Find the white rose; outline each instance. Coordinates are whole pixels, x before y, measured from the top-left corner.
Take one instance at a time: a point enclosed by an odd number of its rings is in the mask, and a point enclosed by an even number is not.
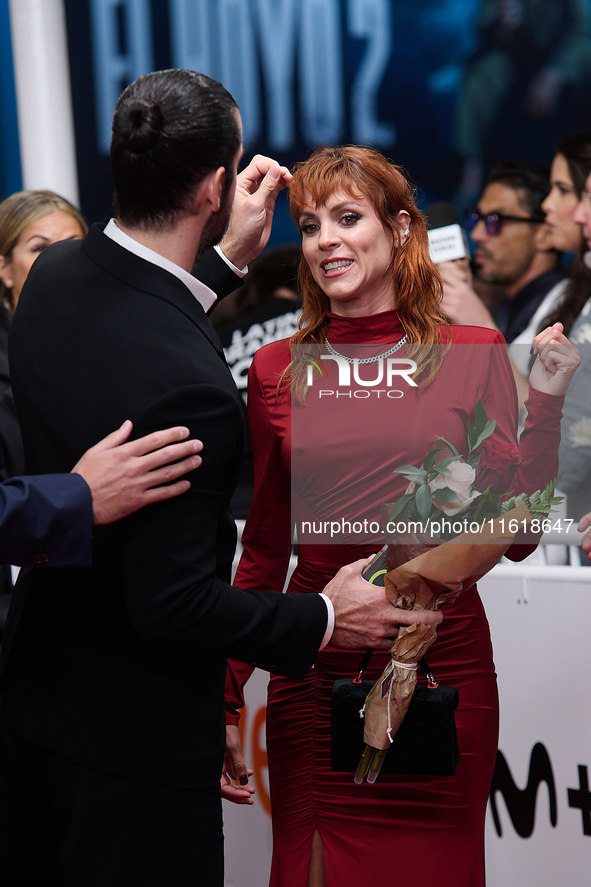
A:
[[[473,489],[472,485],[475,479],[475,469],[468,464],[460,461],[455,461],[446,466],[451,475],[439,473],[429,484],[433,497],[433,504],[441,511],[448,516],[454,516],[466,510],[469,506],[481,493]],[[442,489],[448,489],[456,493],[460,501],[451,503],[436,499],[436,491]]]

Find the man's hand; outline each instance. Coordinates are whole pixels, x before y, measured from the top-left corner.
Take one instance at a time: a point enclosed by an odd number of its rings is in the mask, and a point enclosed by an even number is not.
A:
[[[270,158],[260,155],[256,155],[245,170],[238,175],[234,200],[228,228],[220,243],[220,247],[227,259],[239,269],[243,269],[262,252],[268,242],[270,236],[276,197],[288,185],[291,178],[289,171]]]
[[[133,427],[131,421],[126,420],[119,430],[112,433],[86,452],[71,471],[82,476],[92,491],[94,525],[107,524],[120,519],[146,505],[176,497],[186,491],[191,486],[187,480],[170,483],[200,466],[202,459],[196,454],[204,448],[202,442],[194,439],[184,441],[189,435],[189,428],[179,426],[152,433],[129,443],[125,444]]]
[[[472,286],[472,277],[469,265],[465,260],[454,262],[444,262],[437,266],[444,284],[444,291],[441,306],[444,312],[452,323],[463,325],[474,325],[492,329],[497,329],[491,314]]]
[[[361,573],[370,562],[370,557],[342,567],[336,575],[323,590],[332,602],[335,612],[335,628],[329,645],[351,649],[373,648],[384,650],[390,649],[401,625],[407,625],[420,621],[426,624],[438,625],[442,620],[441,612],[424,610],[408,611],[393,607],[387,599],[383,587],[373,585],[362,578]]]
[[[530,373],[529,382],[530,387],[553,395],[564,395],[576,370],[581,362],[581,354],[563,333],[563,325],[559,321],[540,333],[533,339],[532,354],[538,355]]]
[[[237,804],[246,805],[253,805],[253,800],[252,796],[255,792],[254,787],[248,784],[248,779],[253,773],[252,769],[247,769],[242,753],[238,727],[233,725],[226,725],[226,748],[223,771],[221,779],[221,794],[223,798]],[[234,780],[238,781],[240,785],[235,785]]]

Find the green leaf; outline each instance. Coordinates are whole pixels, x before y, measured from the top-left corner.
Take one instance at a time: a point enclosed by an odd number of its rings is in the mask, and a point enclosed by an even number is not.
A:
[[[495,420],[489,420],[480,434],[474,446],[474,450],[486,439],[491,436],[497,426]]]
[[[412,499],[414,494],[406,494],[401,496],[394,506],[390,515],[390,520],[394,520],[396,518],[401,514],[408,502]]]
[[[435,465],[433,469],[436,473],[440,473],[446,476],[451,476],[451,474],[448,470],[448,466],[452,463],[458,461],[456,457],[452,456],[442,460]]]
[[[420,521],[421,517],[417,509],[416,504],[413,498],[408,504],[405,510],[405,516],[408,521]]]
[[[475,412],[475,426],[479,436],[484,429],[487,423],[487,417],[485,408],[483,403],[481,399],[479,399],[476,405]]]
[[[429,481],[426,475],[404,475],[405,479],[410,482],[414,483],[415,487],[419,487],[423,485]]]
[[[459,503],[461,500],[457,493],[447,488],[437,490],[432,493],[432,497],[439,501],[450,503]]]
[[[393,469],[393,473],[400,473],[405,475],[412,474],[417,474],[422,476],[426,475],[423,469],[418,468],[415,466],[407,465],[403,465]]]
[[[476,441],[478,440],[479,434],[475,427],[470,421],[467,421],[466,428],[467,426],[467,437],[469,449],[470,453],[474,449],[476,445]]]
[[[436,458],[438,454],[442,452],[442,448],[435,448],[428,453],[423,463],[423,466],[426,471],[429,471],[433,466]]]
[[[456,448],[448,441],[444,438],[438,435],[438,439],[442,441],[450,450],[455,456],[456,458],[460,458],[460,455]]]
[[[432,501],[431,490],[427,484],[426,484],[418,489],[416,493],[415,502],[417,510],[423,522],[426,523],[429,517],[431,511]]]

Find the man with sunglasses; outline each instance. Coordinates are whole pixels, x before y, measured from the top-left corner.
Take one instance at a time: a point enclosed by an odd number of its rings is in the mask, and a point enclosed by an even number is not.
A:
[[[564,279],[566,273],[560,266],[561,254],[551,248],[541,205],[550,190],[549,169],[541,164],[511,161],[499,164],[492,171],[475,209],[466,211],[465,222],[475,247],[473,258],[475,278],[486,284],[500,286],[508,301],[507,318],[501,329],[508,343],[512,342],[526,327],[547,293]],[[466,262],[439,264],[444,282],[444,307],[452,322],[497,328],[495,321],[473,286],[470,270]]]

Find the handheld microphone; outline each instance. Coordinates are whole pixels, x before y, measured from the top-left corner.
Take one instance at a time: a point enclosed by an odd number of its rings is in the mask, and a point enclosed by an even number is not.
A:
[[[427,223],[430,254],[434,264],[466,258],[468,254],[465,236],[461,226],[459,216],[454,206],[450,202],[441,201],[430,204],[424,211]]]

